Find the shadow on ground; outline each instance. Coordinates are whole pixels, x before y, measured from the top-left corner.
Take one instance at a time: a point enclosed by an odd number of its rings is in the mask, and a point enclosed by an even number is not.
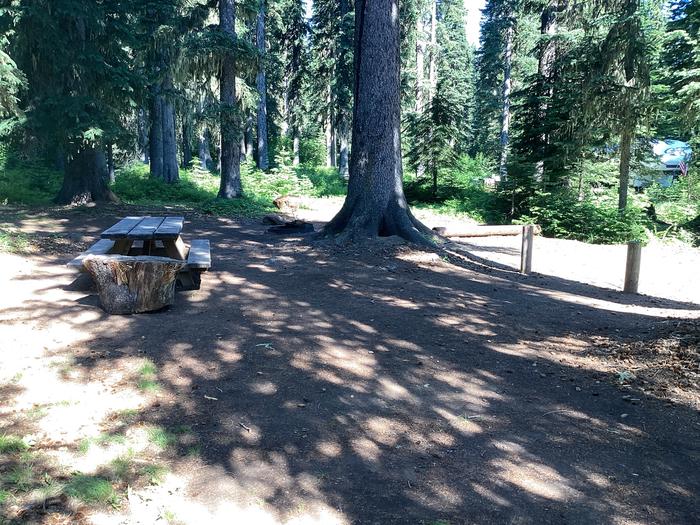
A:
[[[176,306],[156,314],[121,317],[104,315],[87,326],[76,321],[74,330],[90,336],[89,342],[71,349],[86,379],[98,369],[116,368],[124,354],[148,356],[157,366],[162,393],[142,415],[142,420],[167,427],[186,424],[197,437],[199,458],[195,461],[177,446],[174,461],[189,478],[188,496],[212,510],[258,505],[281,521],[323,508],[349,523],[605,523],[689,523],[695,521],[700,483],[700,420],[697,411],[645,397],[637,405],[628,404],[602,374],[560,362],[560,356],[593,334],[628,336],[644,332],[661,310],[697,310],[698,305],[630,296],[559,279],[526,277],[466,260],[455,266],[400,247],[333,250],[325,246],[267,236],[263,228],[221,219],[198,218],[186,226],[185,235],[211,239],[215,265],[198,292],[178,294]],[[38,296],[15,313],[68,322],[81,310],[98,308],[92,300],[47,304]],[[74,227],[96,231],[114,221],[91,217]]]

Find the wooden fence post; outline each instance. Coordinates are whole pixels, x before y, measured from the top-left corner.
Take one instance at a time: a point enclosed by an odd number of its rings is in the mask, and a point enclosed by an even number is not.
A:
[[[628,243],[626,265],[623,293],[637,293],[638,289],[641,259],[642,244],[638,241],[632,241]]]
[[[534,225],[524,225],[522,229],[521,265],[520,270],[522,274],[527,274],[531,273],[532,263],[533,241],[534,237]]]

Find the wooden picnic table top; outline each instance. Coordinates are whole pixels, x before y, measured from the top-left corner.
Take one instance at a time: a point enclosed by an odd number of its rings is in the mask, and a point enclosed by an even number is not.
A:
[[[146,216],[144,217],[131,216],[123,219],[106,230],[99,235],[103,239],[120,240],[124,239],[133,240],[174,240],[178,238],[183,228],[184,221],[184,217],[179,216],[157,217]]]

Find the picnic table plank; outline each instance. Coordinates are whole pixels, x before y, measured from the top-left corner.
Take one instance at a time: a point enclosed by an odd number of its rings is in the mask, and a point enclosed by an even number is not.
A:
[[[128,238],[138,240],[149,240],[154,239],[154,235],[156,231],[165,219],[162,217],[144,217],[128,234]]]
[[[165,239],[176,239],[179,237],[184,225],[184,217],[170,216],[164,219],[162,223],[155,232],[154,239],[162,240]]]
[[[103,232],[100,237],[103,239],[123,239],[128,237],[129,232],[143,220],[143,217],[130,216],[121,220]]]
[[[187,260],[188,267],[194,269],[209,269],[211,266],[211,257],[210,244],[209,240],[203,239],[198,239],[191,242],[189,254]]]
[[[95,243],[89,248],[73,259],[67,265],[75,268],[82,269],[84,259],[90,255],[103,255],[108,253],[114,246],[114,241],[107,239],[101,239]]]

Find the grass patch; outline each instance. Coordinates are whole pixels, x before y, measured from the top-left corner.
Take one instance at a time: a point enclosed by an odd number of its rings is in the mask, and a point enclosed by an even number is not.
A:
[[[33,463],[22,461],[19,465],[13,466],[3,478],[4,483],[11,486],[18,492],[26,492],[32,489],[35,484],[35,473]]]
[[[19,232],[0,229],[0,252],[19,254],[28,253],[30,244],[28,235]]]
[[[65,489],[66,494],[88,504],[109,504],[113,506],[118,506],[119,502],[118,496],[111,483],[106,479],[96,476],[77,474],[66,484]]]
[[[0,505],[3,505],[8,502],[11,496],[12,495],[8,492],[4,490],[0,489]]]
[[[140,412],[136,409],[126,409],[121,411],[117,412],[116,419],[123,423],[127,425],[133,424],[138,419]]]
[[[81,440],[78,446],[78,452],[82,455],[86,455],[92,445],[107,446],[113,444],[126,444],[126,437],[122,434],[114,434],[105,433],[93,438],[85,438]]]
[[[165,429],[161,427],[156,427],[149,429],[148,434],[149,442],[162,450],[164,450],[173,445],[177,442],[177,437],[174,433],[170,432]]]
[[[129,480],[134,469],[133,452],[129,452],[127,455],[118,457],[113,460],[110,465],[114,476],[117,480],[125,481]]]
[[[167,467],[161,465],[154,464],[150,465],[146,465],[140,469],[139,474],[147,480],[149,484],[154,485],[159,485],[163,483],[168,472]]]
[[[0,435],[0,453],[4,454],[19,453],[27,451],[30,447],[20,438],[15,436],[7,435]]]
[[[185,452],[186,457],[195,458],[201,456],[201,446],[197,445],[193,445],[195,446],[188,447]]]
[[[148,360],[138,369],[138,376],[137,387],[144,392],[154,392],[159,390],[160,386],[157,380],[157,366],[152,362]]]

